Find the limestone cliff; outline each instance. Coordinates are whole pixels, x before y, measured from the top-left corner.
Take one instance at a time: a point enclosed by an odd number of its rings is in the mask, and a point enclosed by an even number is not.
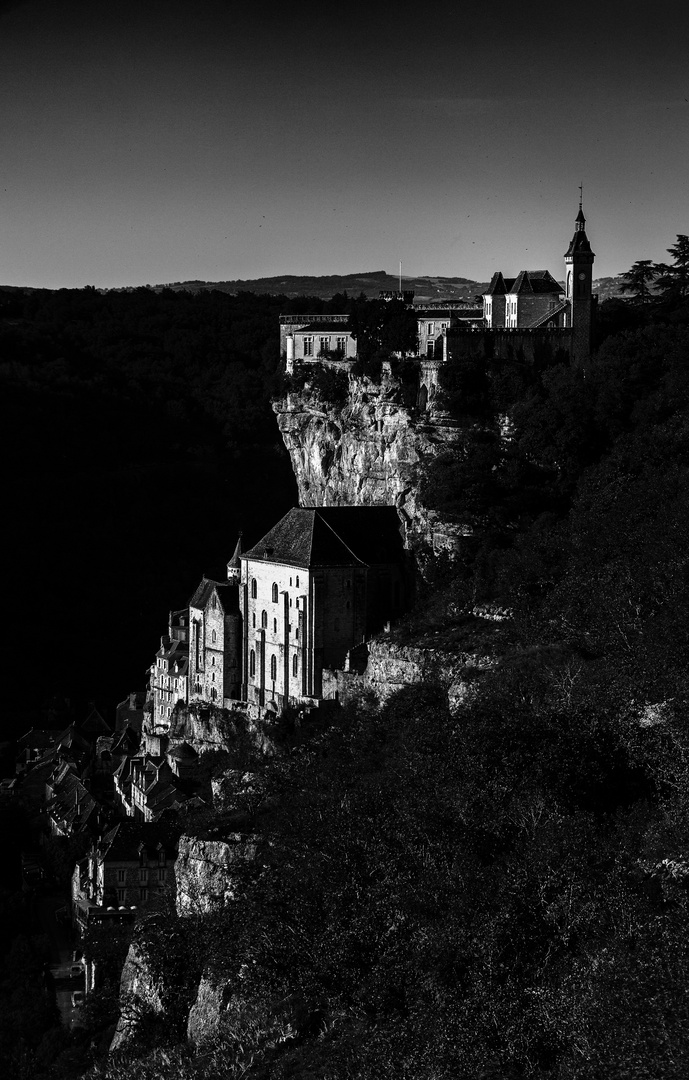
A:
[[[302,391],[289,394],[272,403],[282,437],[290,456],[302,505],[396,505],[404,526],[408,546],[437,552],[456,549],[463,530],[424,506],[419,498],[419,486],[425,469],[433,458],[453,448],[461,453],[464,431],[441,412],[421,411],[409,403],[409,391],[387,371],[378,385],[365,377],[349,376],[349,392],[344,405],[323,403],[307,384]]]
[[[256,854],[256,839],[241,833],[233,833],[220,840],[207,840],[186,836],[180,837],[178,853],[175,869],[177,892],[176,901],[177,911],[180,916],[205,914],[222,908],[234,898],[236,890],[236,868],[238,863],[254,859]]]
[[[190,1006],[195,997],[200,974],[190,961],[187,944],[179,934],[163,932],[158,927],[151,940],[150,927],[140,926],[137,938],[131,944],[123,967],[120,984],[120,1018],[110,1047],[111,1051],[127,1049],[136,1044],[144,1046],[152,1045],[161,1038],[173,1041],[184,1035]]]

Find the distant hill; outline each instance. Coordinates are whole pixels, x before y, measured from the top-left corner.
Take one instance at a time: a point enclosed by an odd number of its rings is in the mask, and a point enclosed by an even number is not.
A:
[[[310,276],[306,275],[284,275],[254,279],[242,279],[220,282],[209,282],[194,280],[156,285],[153,289],[160,291],[165,288],[195,292],[213,290],[235,293],[244,291],[294,297],[307,295],[329,300],[334,294],[347,292],[351,296],[358,296],[363,293],[367,298],[377,298],[381,291],[398,291],[400,278],[383,270],[345,275]],[[414,291],[416,301],[435,300],[473,301],[474,297],[485,288],[487,284],[460,277],[424,276],[415,277],[402,276],[402,289]]]
[[[592,285],[593,292],[598,295],[600,301],[608,300],[614,297],[620,298],[624,298],[625,294],[621,293],[621,286],[625,283],[622,275],[611,276],[593,280]]]

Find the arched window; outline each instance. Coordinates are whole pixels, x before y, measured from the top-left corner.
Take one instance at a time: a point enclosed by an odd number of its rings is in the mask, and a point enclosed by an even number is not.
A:
[[[277,623],[277,619],[275,619],[273,620],[274,630],[274,634],[277,634],[277,628],[278,630]]]
[[[257,582],[255,578],[251,578],[251,597],[256,599],[257,595]]]
[[[275,681],[277,674],[277,661],[275,656],[273,655],[270,662],[270,668],[271,680]]]
[[[213,630],[211,635],[211,639],[214,644],[217,640],[217,634],[215,630]]]
[[[255,676],[256,670],[256,657],[255,652],[253,649],[250,651],[249,662],[249,672],[250,676]]]
[[[294,654],[293,659],[292,670],[293,676],[297,676],[298,672],[298,658],[297,654]]]
[[[256,615],[254,611],[252,614],[252,625],[254,629],[256,626]]]
[[[263,628],[267,628],[267,611],[263,610],[261,614],[261,625]]]
[[[300,584],[299,576],[296,576],[296,587],[298,588]]]
[[[217,690],[213,687],[210,692],[211,700],[214,701],[217,699]]]
[[[277,604],[278,601],[278,587],[277,583],[272,583],[272,601]]]

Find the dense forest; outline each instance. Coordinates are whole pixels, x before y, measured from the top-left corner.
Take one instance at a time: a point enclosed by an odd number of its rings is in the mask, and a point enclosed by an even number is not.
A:
[[[180,1009],[161,1027],[152,1020],[129,1055],[100,1059],[98,1002],[83,1033],[26,1037],[23,1075],[59,1079],[87,1069],[91,1079],[266,1080],[447,1080],[684,1078],[689,1071],[689,698],[685,668],[689,641],[689,437],[689,308],[682,288],[601,304],[596,352],[585,366],[573,369],[561,355],[527,366],[519,356],[497,366],[483,350],[446,373],[442,390],[446,409],[467,422],[466,454],[436,461],[425,479],[425,499],[473,530],[459,565],[438,560],[429,588],[398,634],[469,627],[476,602],[493,603],[513,613],[494,665],[465,673],[472,690],[459,712],[451,712],[442,686],[428,685],[397,694],[381,707],[366,697],[309,731],[285,715],[274,736],[282,752],[265,761],[242,749],[241,767],[261,772],[261,787],[226,822],[189,818],[187,830],[243,829],[259,836],[259,859],[242,867],[238,899],[220,914],[178,920],[169,908],[149,917],[137,930],[142,949],[175,974]],[[93,365],[98,320],[88,321],[89,304],[115,305],[121,299],[73,293],[74,322],[52,315],[50,295],[21,300],[44,312],[40,340],[88,333],[89,347],[66,361],[51,353],[32,364],[27,314],[7,316],[5,333],[16,338],[16,372],[8,376],[17,438],[31,402],[58,400],[61,369],[74,399],[83,380],[101,393],[118,432],[120,416],[155,414],[161,436],[151,441],[150,460],[170,467],[240,459],[242,437],[278,472],[271,417],[260,412],[276,377],[273,346],[237,357],[227,394],[216,355],[227,298],[174,296],[177,345],[160,345],[165,361],[133,343],[125,355]],[[182,1037],[194,979],[203,966],[227,1007],[215,1039],[193,1054]],[[146,574],[164,546],[171,581],[175,559],[191,557],[183,539],[213,508],[173,511],[157,529]],[[173,298],[134,294],[125,302],[142,305],[139,325],[173,318]],[[198,303],[211,326],[202,360],[182,332]],[[52,594],[43,570],[54,556],[44,535],[34,546],[42,599]],[[66,406],[49,420],[54,437],[71,429]],[[245,302],[259,323],[274,301],[254,298]],[[149,544],[146,522],[139,522],[135,542]],[[241,392],[257,411],[247,424]],[[106,454],[94,425],[94,453]],[[251,489],[255,473],[236,481]],[[115,375],[128,363],[124,385]]]

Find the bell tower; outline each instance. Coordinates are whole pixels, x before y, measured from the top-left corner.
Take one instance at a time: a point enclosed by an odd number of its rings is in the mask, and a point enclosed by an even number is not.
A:
[[[580,185],[579,209],[575,222],[575,230],[572,240],[564,257],[566,268],[566,298],[569,303],[569,322],[572,332],[572,361],[579,364],[590,355],[591,345],[593,310],[592,279],[593,262],[595,257],[585,231],[585,220],[582,207],[582,189]]]

